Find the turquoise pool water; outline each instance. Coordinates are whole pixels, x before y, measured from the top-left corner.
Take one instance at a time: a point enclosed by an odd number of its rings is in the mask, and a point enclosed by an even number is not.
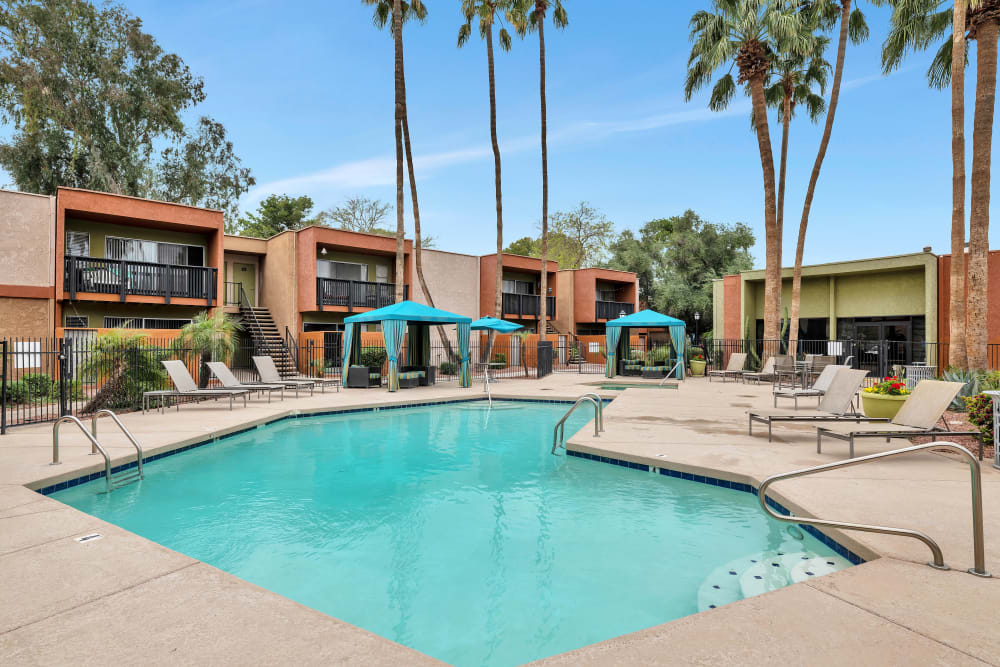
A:
[[[784,525],[766,518],[750,494],[572,457],[550,455],[552,427],[567,405],[498,401],[492,409],[478,402],[286,420],[148,464],[145,481],[105,495],[100,480],[55,493],[54,498],[299,602],[455,665],[514,665],[669,621],[742,596],[736,583],[764,587],[779,571],[791,573],[796,563],[770,566],[765,559],[774,553],[804,563],[832,556],[832,551],[807,534],[801,542],[791,538]],[[567,436],[586,423],[586,412],[578,411],[567,425]]]

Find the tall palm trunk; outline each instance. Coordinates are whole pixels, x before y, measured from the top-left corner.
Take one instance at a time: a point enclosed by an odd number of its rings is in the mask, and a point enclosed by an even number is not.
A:
[[[954,3],[953,17],[952,64],[951,72],[952,114],[952,159],[953,167],[952,190],[951,257],[949,284],[949,337],[948,364],[963,369],[968,368],[966,345],[966,319],[965,286],[966,271],[965,250],[965,148],[964,123],[965,107],[964,103],[965,85],[964,81],[965,61],[966,1],[960,0]]]
[[[992,132],[994,116],[997,62],[998,22],[991,17],[975,25],[977,44],[977,75],[971,184],[970,231],[968,266],[968,288],[966,342],[969,368],[988,368],[988,335],[987,326],[990,180]]]
[[[783,242],[783,217],[788,145],[789,141],[790,119],[792,108],[792,95],[794,90],[791,82],[787,80],[783,82],[782,123],[782,137],[777,198],[776,223],[779,236],[779,250]],[[794,355],[797,338],[797,328],[790,331],[790,342],[789,353]],[[779,271],[781,263],[779,259]]]
[[[777,227],[776,212],[775,172],[767,116],[763,75],[755,75],[749,81],[762,169],[765,198],[764,214],[766,253],[764,322],[764,339],[774,341],[780,337],[781,269],[780,262],[780,234]],[[775,354],[778,348],[772,350],[765,350],[765,354]]]
[[[541,287],[539,341],[545,341],[547,336],[547,322],[548,316],[547,305],[548,283],[547,275],[548,245],[548,215],[547,133],[546,88],[544,22],[547,0],[537,0],[536,5],[538,16],[537,22],[539,42],[540,85],[541,145],[542,183],[542,222],[541,245]]]
[[[406,101],[405,68],[405,61],[401,64],[402,74],[402,130],[408,178],[410,185],[411,198],[414,221],[414,265],[420,287],[429,306],[434,307],[434,302],[424,276],[422,264],[422,242],[420,217],[410,138],[408,127],[408,111]],[[437,330],[449,361],[453,361],[455,356],[450,342],[443,325],[438,325]]]
[[[393,12],[392,21],[394,41],[395,101],[396,185],[396,223],[395,298],[396,302],[404,301],[404,245],[405,229],[403,208],[404,204],[404,179],[402,129],[403,123],[403,63],[402,40],[402,17],[401,0],[393,0]]]
[[[851,6],[851,0],[842,0],[838,46],[833,83],[822,138],[807,188],[798,234],[793,272],[792,297],[790,316],[790,335],[797,339],[799,328],[799,318],[801,295],[802,266],[805,240],[811,206],[820,172],[828,147],[839,99],[847,43]],[[831,339],[837,336],[835,331],[829,331]]]
[[[492,25],[487,27],[486,41],[487,45],[490,110],[490,125],[492,149],[494,154],[497,227],[496,269],[495,288],[495,317],[502,318],[502,289],[503,259],[502,254],[503,242],[501,168],[501,158],[497,136],[496,121],[496,104],[493,43],[492,38]],[[487,353],[485,361],[489,361],[492,357],[492,351],[495,338],[495,332],[491,330],[488,340]]]

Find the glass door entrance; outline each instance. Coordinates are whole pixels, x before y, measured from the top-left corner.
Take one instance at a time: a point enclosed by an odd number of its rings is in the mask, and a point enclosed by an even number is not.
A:
[[[859,367],[878,377],[884,377],[890,374],[894,365],[903,365],[911,363],[914,359],[911,331],[911,322],[907,321],[886,321],[877,322],[856,322],[855,336],[857,341],[857,351]]]

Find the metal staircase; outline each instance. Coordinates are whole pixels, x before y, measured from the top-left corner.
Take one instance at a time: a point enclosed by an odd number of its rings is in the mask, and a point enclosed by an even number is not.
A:
[[[278,329],[268,308],[252,306],[242,286],[240,286],[239,311],[244,330],[250,335],[255,355],[270,356],[274,361],[276,368],[283,377],[293,376],[299,374],[292,353]]]

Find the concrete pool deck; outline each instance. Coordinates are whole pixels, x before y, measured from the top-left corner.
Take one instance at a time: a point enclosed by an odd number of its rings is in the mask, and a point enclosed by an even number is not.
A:
[[[62,426],[60,466],[51,466],[51,424],[13,428],[0,439],[0,647],[0,664],[143,662],[147,664],[273,664],[278,663],[441,664],[427,656],[310,609],[31,491],[102,468],[85,438],[71,425]],[[926,566],[929,550],[915,540],[863,533],[827,533],[872,562],[806,582],[540,661],[559,664],[766,663],[793,660],[814,664],[871,663],[946,664],[1000,664],[1000,641],[989,630],[994,610],[1000,607],[1000,580],[977,578],[963,571],[973,563],[968,467],[954,456],[926,453],[781,483],[773,488],[775,497],[796,513],[922,530],[939,542],[952,572],[938,572]],[[770,405],[770,388],[691,379],[674,391],[629,390],[599,394],[620,397],[605,410],[606,431],[596,440],[586,426],[567,441],[570,449],[753,484],[772,474],[846,458],[846,446],[833,442],[817,455],[813,428],[776,426],[774,442],[746,435],[746,411]],[[286,413],[482,397],[481,385],[465,391],[450,382],[391,394],[382,389],[350,390],[270,403],[253,400],[245,410],[214,402],[182,406],[179,412],[122,415],[149,456],[272,420]],[[506,380],[494,386],[494,397],[572,398],[593,390],[599,376],[558,373],[541,380]],[[987,569],[1000,574],[1000,473],[984,461],[983,472]],[[134,458],[134,450],[107,420],[100,422],[101,439],[118,463]],[[905,445],[867,439],[858,446],[859,455]],[[96,531],[103,538],[78,544],[74,539]]]

